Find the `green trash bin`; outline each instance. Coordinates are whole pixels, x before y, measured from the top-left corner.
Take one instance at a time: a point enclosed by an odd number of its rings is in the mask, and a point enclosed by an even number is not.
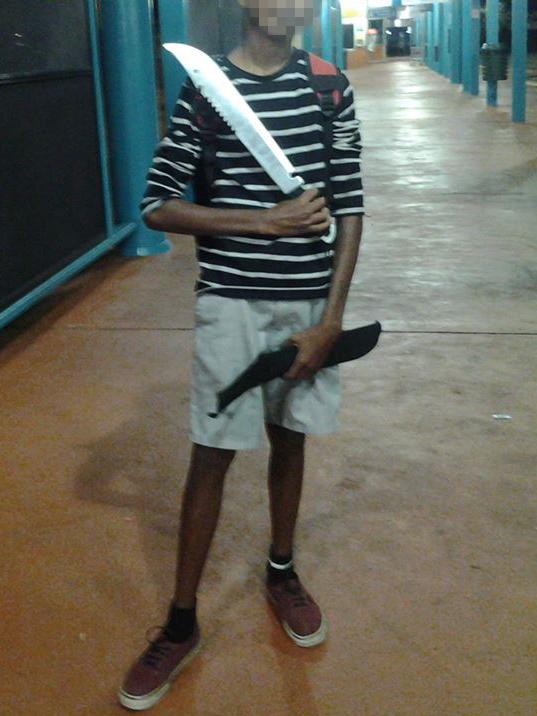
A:
[[[507,79],[508,73],[508,54],[506,48],[499,44],[490,44],[484,43],[480,52],[481,64],[483,71],[483,81],[498,81]]]

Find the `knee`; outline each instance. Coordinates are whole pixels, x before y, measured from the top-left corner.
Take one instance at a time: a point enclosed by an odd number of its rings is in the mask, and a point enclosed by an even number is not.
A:
[[[192,448],[191,462],[189,476],[190,481],[223,481],[232,462],[237,451],[210,447],[198,444],[194,444]]]
[[[274,424],[267,424],[266,427],[270,444],[273,451],[284,450],[303,450],[305,443],[305,434]]]

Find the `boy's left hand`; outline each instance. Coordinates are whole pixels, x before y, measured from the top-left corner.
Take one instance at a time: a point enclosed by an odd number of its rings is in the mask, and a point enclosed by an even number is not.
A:
[[[294,363],[283,377],[292,380],[311,379],[322,366],[327,356],[342,332],[342,328],[334,324],[319,324],[302,332],[292,335],[288,342],[292,343],[298,347],[299,351]]]

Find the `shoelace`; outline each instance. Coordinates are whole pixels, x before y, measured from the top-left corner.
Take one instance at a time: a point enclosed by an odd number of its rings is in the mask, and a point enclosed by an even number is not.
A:
[[[149,648],[143,658],[143,663],[157,669],[162,659],[168,655],[170,651],[170,645],[165,643],[165,634],[162,627],[154,627],[146,632],[146,638],[150,645]],[[154,629],[158,629],[159,631],[158,635],[153,639],[148,636]]]

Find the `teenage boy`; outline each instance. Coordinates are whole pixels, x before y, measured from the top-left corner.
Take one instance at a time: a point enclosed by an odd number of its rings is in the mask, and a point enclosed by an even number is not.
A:
[[[340,388],[337,367],[318,370],[342,331],[342,315],[361,240],[363,205],[359,160],[361,148],[352,89],[345,77],[333,124],[333,146],[326,148],[322,110],[310,79],[307,54],[291,46],[295,29],[313,21],[313,0],[241,0],[246,21],[243,42],[228,56],[215,58],[279,144],[309,187],[301,199],[287,200],[226,124],[218,128],[212,180],[205,205],[183,201],[186,185],[203,166],[204,135],[200,130],[197,93],[189,80],[185,83],[164,139],[156,149],[141,210],[148,226],[160,231],[195,235],[200,273],[196,288],[196,323],[191,408],[192,455],[182,502],[175,592],[165,624],[128,672],[118,695],[122,704],[136,710],[149,708],[163,697],[177,673],[191,661],[200,648],[200,632],[196,616],[197,591],[220,511],[225,476],[237,450],[257,448],[266,429],[271,448],[268,481],[272,538],[266,568],[266,593],[287,635],[299,646],[311,647],[325,640],[327,625],[325,615],[302,583],[293,565],[293,541],[303,482],[305,435],[336,431]],[[290,339],[299,349],[296,361],[285,377],[248,392],[217,419],[207,416],[214,410],[217,392],[228,384],[263,351],[276,349]],[[337,236],[334,245],[325,241],[332,220],[337,222]]]

